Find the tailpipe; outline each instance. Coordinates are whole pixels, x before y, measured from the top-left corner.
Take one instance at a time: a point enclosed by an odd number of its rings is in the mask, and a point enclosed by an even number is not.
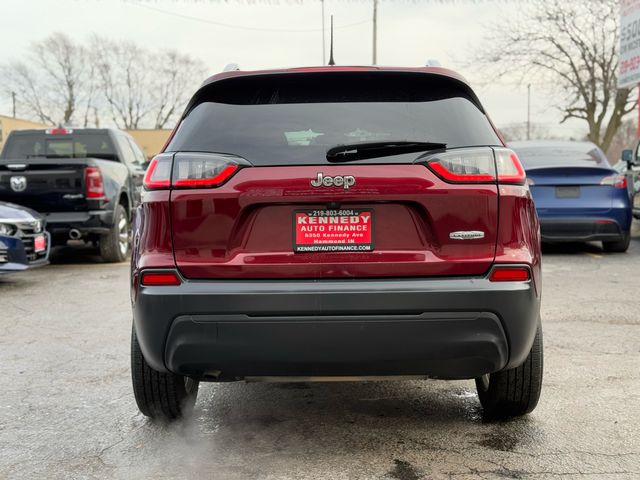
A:
[[[75,229],[71,229],[69,232],[69,238],[73,240],[79,240],[82,236],[81,232],[79,230]]]

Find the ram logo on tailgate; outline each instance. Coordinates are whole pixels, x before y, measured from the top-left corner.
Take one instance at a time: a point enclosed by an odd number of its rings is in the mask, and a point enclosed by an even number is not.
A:
[[[12,190],[16,192],[21,192],[27,189],[27,180],[25,176],[12,176],[10,179],[10,185]]]
[[[344,188],[346,190],[355,185],[356,181],[355,177],[349,175],[345,176],[326,176],[321,172],[319,172],[316,179],[311,180],[310,184],[314,187],[329,187],[333,186],[340,187]]]

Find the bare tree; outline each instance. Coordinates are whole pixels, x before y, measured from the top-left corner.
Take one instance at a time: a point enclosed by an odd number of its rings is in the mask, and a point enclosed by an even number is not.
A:
[[[69,124],[75,121],[79,108],[88,101],[87,92],[91,83],[86,49],[74,43],[69,37],[62,33],[54,33],[41,41],[32,44],[29,53],[24,60],[16,60],[0,67],[0,78],[6,92],[16,92],[19,104],[27,115],[46,123],[55,124],[60,123]]]
[[[99,129],[100,119],[99,111],[100,109],[101,97],[99,93],[99,82],[96,63],[92,61],[92,54],[89,52],[88,59],[89,64],[88,67],[85,101],[82,126],[85,127],[93,126]],[[93,121],[90,117],[93,112]]]
[[[152,83],[152,94],[151,113],[153,117],[154,128],[159,129],[164,128],[176,119],[188,101],[193,91],[204,78],[206,70],[202,62],[187,55],[181,54],[173,50],[163,50],[154,55],[155,73]]]
[[[115,124],[120,128],[133,129],[146,127],[163,128],[176,119],[196,86],[203,80],[205,69],[201,61],[172,50],[150,51],[130,42],[113,41],[102,37],[94,37],[91,43],[95,68],[98,74],[100,89]]]
[[[107,104],[114,122],[119,128],[132,129],[139,128],[151,111],[152,86],[151,85],[152,73],[149,55],[145,50],[133,43],[124,41],[114,41],[101,37],[94,37],[91,42],[91,49],[101,91]]]
[[[53,118],[57,116],[54,111],[56,106],[51,106],[42,96],[42,91],[39,78],[34,70],[30,68],[23,62],[14,61],[0,67],[0,82],[3,86],[3,91],[8,95],[15,92],[17,100],[17,108],[25,110],[26,116],[36,119],[44,123],[52,124],[57,123]]]
[[[561,99],[558,107],[563,115],[562,123],[571,118],[586,121],[589,130],[588,138],[607,151],[625,115],[635,108],[631,89],[617,89],[619,0],[547,0],[543,2],[533,2],[524,6],[521,12],[521,18],[509,24],[507,28],[497,28],[492,24],[487,46],[477,52],[473,61],[475,65],[481,65],[484,71],[491,70],[492,75],[510,76],[519,71],[519,81],[535,79],[550,86]]]
[[[618,130],[611,143],[609,148],[606,152],[609,160],[612,164],[616,163],[621,157],[622,150],[627,149],[632,149],[636,145],[637,139],[637,121],[634,119],[628,119],[623,121],[621,126]]]
[[[558,139],[558,137],[552,135],[549,128],[544,125],[533,122],[528,130],[526,122],[520,123],[512,123],[499,128],[500,132],[505,140],[508,142],[515,141],[527,140],[527,136],[528,132],[531,140],[545,140]]]

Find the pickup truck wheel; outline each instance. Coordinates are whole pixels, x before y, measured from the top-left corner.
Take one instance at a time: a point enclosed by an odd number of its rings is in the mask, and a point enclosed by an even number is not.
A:
[[[631,237],[630,232],[626,232],[626,233],[622,239],[623,240],[607,242],[603,242],[603,248],[605,252],[612,253],[623,253],[627,251],[630,244]]]
[[[121,205],[117,205],[114,214],[114,222],[109,233],[100,237],[100,250],[101,256],[105,262],[121,262],[125,260],[129,251],[130,246],[129,229],[129,223],[126,212]]]
[[[131,347],[131,364],[132,380],[135,399],[139,409],[145,416],[158,420],[171,421],[189,416],[193,409],[198,392],[199,382],[190,378],[168,373],[158,372],[149,366],[143,356],[135,332],[135,328],[132,328]]]
[[[518,367],[486,375],[476,379],[476,386],[481,404],[486,418],[501,418],[524,415],[534,410],[538,402],[541,390],[543,374],[543,351],[542,330],[539,322],[534,341],[530,352],[524,363]]]

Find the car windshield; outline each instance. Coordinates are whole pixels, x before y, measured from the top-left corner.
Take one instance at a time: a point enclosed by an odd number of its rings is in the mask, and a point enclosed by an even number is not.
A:
[[[575,144],[577,145],[539,146],[531,146],[521,147],[514,144],[512,147],[519,157],[525,168],[564,166],[610,167],[607,159],[603,152],[596,145],[584,144]]]
[[[169,146],[167,151],[195,151],[228,153],[244,157],[255,165],[275,165],[325,163],[327,150],[338,145],[395,141],[434,142],[447,144],[448,148],[487,145],[500,145],[500,141],[487,118],[471,96],[457,81],[435,76],[364,74],[339,75],[326,73],[313,75],[291,75],[233,79],[219,86],[215,84],[198,97]],[[402,153],[397,156],[368,160],[372,162],[408,161],[416,153]]]

